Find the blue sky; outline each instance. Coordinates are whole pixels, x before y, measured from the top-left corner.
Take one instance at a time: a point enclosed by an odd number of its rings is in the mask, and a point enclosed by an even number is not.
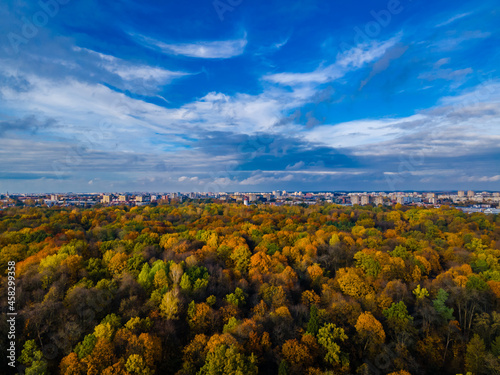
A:
[[[71,0],[11,1],[0,3],[0,192],[186,191],[333,190],[438,190],[457,189],[500,190],[500,63],[500,10],[495,0],[471,1],[300,1],[220,0],[188,1]]]

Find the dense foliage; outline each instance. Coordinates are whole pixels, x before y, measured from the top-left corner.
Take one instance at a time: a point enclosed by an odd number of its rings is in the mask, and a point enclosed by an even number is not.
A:
[[[467,214],[452,208],[427,209],[406,207],[382,208],[326,205],[306,207],[245,207],[241,205],[185,203],[152,207],[113,207],[89,209],[38,208],[12,208],[0,212],[0,260],[2,312],[7,310],[7,262],[17,261],[17,333],[18,359],[28,374],[201,374],[414,374],[500,374],[500,219],[499,215]],[[6,338],[8,327],[5,319],[0,322],[0,334]],[[5,355],[1,355],[2,369],[7,366]],[[1,353],[8,351],[2,338]]]

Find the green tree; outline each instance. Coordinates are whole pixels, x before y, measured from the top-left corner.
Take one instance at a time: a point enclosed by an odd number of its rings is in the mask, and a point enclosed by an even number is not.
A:
[[[439,313],[442,318],[448,321],[453,319],[453,308],[448,308],[445,304],[448,298],[448,293],[444,290],[441,287],[438,292],[437,298],[433,300],[433,305],[435,310]]]
[[[83,341],[77,344],[77,345],[74,350],[80,360],[86,357],[90,354],[91,354],[97,342],[97,338],[94,334],[90,334],[85,336]]]
[[[23,364],[27,367],[25,373],[27,375],[48,375],[48,371],[47,369],[48,365],[47,361],[43,357],[43,353],[38,348],[34,340],[27,340],[24,345],[21,354],[19,358],[19,362]]]
[[[394,250],[390,252],[391,256],[394,257],[398,257],[403,259],[404,260],[409,258],[410,256],[410,252],[403,246],[399,245],[397,246],[396,246]]]
[[[337,342],[342,342],[348,338],[343,329],[338,327],[332,323],[326,323],[323,327],[319,329],[317,337],[318,339],[318,343],[326,350],[325,361],[331,365],[342,364],[343,367],[348,365],[349,362],[346,354],[341,352],[341,348]]]
[[[318,309],[316,305],[312,305],[310,309],[310,316],[309,320],[307,324],[306,332],[316,335],[318,332],[320,327],[320,323],[318,313]]]
[[[388,320],[389,324],[394,331],[399,331],[406,330],[414,319],[409,314],[406,306],[403,301],[396,303],[392,303],[392,305],[388,308],[382,311],[384,315]]]
[[[243,291],[243,290],[238,287],[237,286],[234,293],[228,294],[225,298],[226,301],[231,304],[237,307],[242,307],[245,303],[245,295]]]
[[[484,364],[484,360],[486,355],[486,347],[484,342],[476,333],[467,345],[467,348],[465,361],[466,369],[474,374],[482,374],[485,368]]]
[[[471,290],[484,291],[488,289],[490,289],[489,288],[488,284],[484,281],[482,277],[478,275],[470,275],[466,284],[466,288]]]
[[[226,346],[228,345],[219,345],[212,351],[207,354],[205,363],[197,374],[198,375],[255,375],[258,373],[257,362],[253,354],[249,356],[240,353],[234,345]]]
[[[381,272],[382,268],[379,262],[373,258],[373,256],[366,253],[362,251],[355,253],[354,258],[357,262],[356,266],[362,269],[370,276],[377,277],[380,272]]]
[[[179,285],[183,291],[191,291],[192,287],[190,279],[188,274],[186,273],[184,273],[181,278],[181,280]]]
[[[133,354],[128,357],[125,367],[128,372],[133,375],[152,375],[155,373],[148,367],[147,367],[145,362],[142,356],[137,354]]]
[[[491,345],[491,350],[494,356],[499,357],[500,357],[500,336],[497,336],[493,341]]]

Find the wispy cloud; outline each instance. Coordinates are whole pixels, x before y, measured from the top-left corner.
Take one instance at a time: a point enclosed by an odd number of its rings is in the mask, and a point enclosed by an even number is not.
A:
[[[466,68],[464,69],[453,70],[451,69],[439,69],[429,72],[422,73],[417,77],[420,79],[424,79],[429,81],[433,81],[438,79],[451,80],[460,80],[474,72],[471,68]]]
[[[158,49],[164,53],[172,55],[177,55],[195,58],[210,59],[226,59],[235,57],[243,54],[244,53],[247,42],[246,36],[240,39],[216,41],[200,41],[192,43],[168,43],[152,38],[140,35],[135,35],[134,37],[143,44],[148,47]]]
[[[174,79],[190,75],[190,73],[179,71],[173,71],[158,67],[151,66],[143,64],[137,64],[109,55],[97,52],[86,48],[74,47],[74,51],[82,54],[86,54],[92,58],[92,62],[108,71],[109,72],[117,75],[122,79],[126,81],[136,81],[133,83],[137,85],[137,81],[141,81],[148,85],[158,85],[158,86],[170,83]]]
[[[483,182],[496,182],[500,181],[500,175],[495,175],[493,176],[473,176],[463,177],[462,176],[461,181],[474,182],[478,181]]]
[[[493,34],[490,32],[485,32],[478,30],[473,31],[468,31],[462,32],[459,36],[446,38],[440,40],[440,41],[431,44],[432,47],[436,47],[443,51],[450,51],[455,49],[460,46],[466,42],[473,41],[479,39],[484,39],[488,38]]]
[[[287,38],[283,40],[283,41],[275,43],[272,46],[273,49],[278,50],[285,46],[289,41],[290,38]]]
[[[342,77],[350,71],[360,68],[366,64],[374,61],[384,55],[388,49],[394,46],[400,38],[400,35],[383,42],[375,41],[368,43],[364,43],[342,53],[338,54],[336,61],[332,64],[325,67],[321,67],[311,72],[303,73],[291,72],[271,74],[264,77],[264,79],[274,83],[291,86],[303,84],[320,84],[333,81]]]
[[[472,12],[466,12],[468,13],[464,13],[458,14],[437,25],[436,26],[436,27],[440,27],[445,26],[452,23],[457,20],[461,19],[470,15],[474,13]]]

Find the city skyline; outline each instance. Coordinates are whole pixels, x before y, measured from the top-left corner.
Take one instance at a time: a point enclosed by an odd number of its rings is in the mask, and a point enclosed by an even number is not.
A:
[[[404,0],[328,4],[318,1],[275,2],[255,1],[192,1],[188,3],[122,2],[53,0],[26,3],[12,0],[0,4],[0,154],[0,194],[9,191],[19,193],[121,191],[271,191],[279,188],[292,191],[499,191],[500,94],[498,6],[491,0],[474,5],[467,1],[428,3]]]
[[[0,195],[0,210],[21,206],[30,207],[84,207],[89,208],[100,204],[106,206],[126,206],[131,207],[151,205],[151,206],[177,204],[187,202],[212,203],[233,203],[248,206],[271,205],[269,206],[300,205],[304,206],[313,205],[336,204],[342,206],[372,206],[376,207],[401,205],[432,209],[444,206],[453,207],[468,213],[500,214],[500,192],[476,192],[471,190],[467,191],[447,192],[314,192],[296,192],[276,190],[271,192],[172,192],[168,193],[120,192],[107,192],[78,194],[74,193],[54,194],[24,194],[20,195],[12,194]]]

